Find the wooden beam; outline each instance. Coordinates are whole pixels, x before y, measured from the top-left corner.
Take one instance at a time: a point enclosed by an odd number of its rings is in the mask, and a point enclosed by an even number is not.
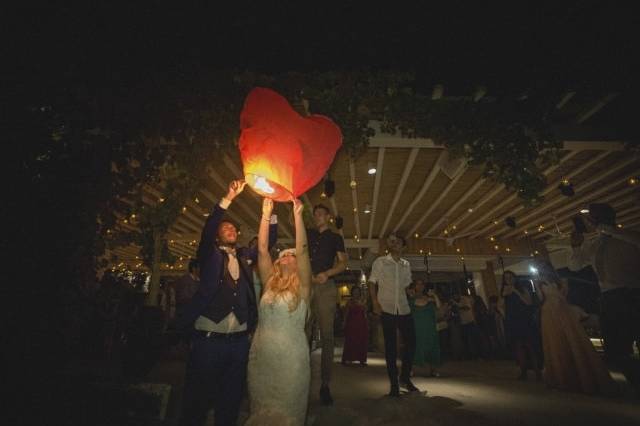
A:
[[[543,224],[547,230],[557,226],[561,232],[564,232],[565,230],[573,228],[573,223],[569,219],[578,214],[579,209],[575,209],[559,216],[555,216],[552,221],[548,221]],[[640,211],[640,206],[634,205],[628,208],[622,208],[628,204],[623,199],[621,202],[613,205],[612,206],[617,213],[617,217],[620,218],[628,214],[636,211]],[[611,204],[612,200],[615,200],[625,195],[630,192],[629,188],[625,188],[622,190],[598,200],[598,202]],[[533,239],[538,239],[544,237],[545,235],[541,233],[533,236]]]
[[[598,199],[601,195],[605,194],[617,186],[623,183],[639,171],[635,170],[633,174],[628,175],[622,180],[617,178],[615,181],[600,187],[597,191],[589,192],[569,203],[566,197],[559,197],[530,212],[517,220],[521,223],[512,231],[503,236],[507,238],[523,233],[524,229],[532,227],[538,227],[530,222],[526,225],[523,224],[529,219],[535,218],[535,222],[539,223],[552,216],[555,213],[550,213],[540,217],[540,211],[543,207],[545,211],[550,210],[553,206],[563,203],[562,210],[573,208],[582,204],[588,199]],[[576,187],[575,191],[577,194],[582,192],[586,189],[606,178],[610,175],[627,166],[636,160],[632,158],[620,164],[595,178]]]
[[[415,232],[422,224],[441,202],[453,188],[464,174],[464,172],[460,173],[457,173],[457,176],[449,182],[449,183],[445,188],[439,195],[431,204],[424,214],[423,214],[419,220],[415,222],[408,234],[409,237],[415,233]]]
[[[558,185],[565,179],[570,179],[578,175],[603,159],[610,153],[608,152],[604,152],[593,158],[568,174],[562,177],[552,184],[548,185],[541,195],[545,196],[554,191],[557,190]],[[494,226],[499,226],[498,230],[493,233],[496,235],[502,231],[505,226],[502,222],[497,222],[499,224],[491,223],[481,230],[473,234],[473,238],[485,233]],[[514,216],[520,211],[525,209],[524,205],[520,204],[512,211],[505,215],[507,217]],[[541,207],[546,205],[544,201]],[[517,198],[517,193],[513,195]]]
[[[376,215],[379,193],[380,189],[381,177],[383,169],[384,162],[385,148],[381,147],[382,148],[378,148],[378,152],[376,166],[376,174],[374,184],[373,195],[372,208],[369,226],[368,234],[368,238],[371,239]]]
[[[396,224],[392,232],[397,232],[404,223],[410,214],[413,210],[422,200],[422,199],[440,171],[440,167],[441,163],[445,157],[444,150],[439,153],[438,157],[435,162],[432,169],[426,178],[420,190],[413,199],[401,218]],[[383,235],[379,235],[379,237],[384,237]]]
[[[495,212],[517,199],[517,193],[512,194],[496,205],[487,212],[473,222],[462,229],[458,230],[458,233],[463,234],[473,230],[478,225],[485,222],[495,214]],[[543,175],[546,176],[558,169],[561,165],[563,163],[567,161],[571,158],[577,155],[578,151],[571,151],[564,156],[558,163],[549,167],[543,171]],[[500,192],[496,190],[490,195],[494,196]]]
[[[391,205],[390,205],[384,222],[378,234],[379,237],[384,237],[385,234],[390,221],[396,208],[401,196],[404,194],[404,189],[406,185],[408,178],[412,171],[415,161],[420,150],[419,148],[413,148],[410,152],[406,165],[404,166],[402,175],[399,183],[396,189]]]
[[[610,102],[619,95],[616,93],[610,93],[597,102],[593,107],[586,111],[578,117],[577,122],[578,124],[582,124],[598,112]]]
[[[353,210],[354,226],[356,234],[354,238],[359,241],[361,235],[360,229],[359,212],[357,193],[357,184],[353,188],[352,186],[351,190]],[[355,165],[352,157],[350,155],[348,161],[350,181],[357,183],[355,170]],[[360,250],[358,250],[360,256],[361,254]]]
[[[566,93],[556,105],[556,109],[560,110],[561,109],[575,96],[576,92],[575,91],[571,91]]]
[[[450,215],[463,203],[473,194],[477,191],[479,187],[485,183],[486,179],[482,178],[474,183],[448,210],[443,214],[441,218],[432,225],[426,232],[424,237],[428,236],[433,234],[435,230],[439,227],[441,223],[447,221]]]

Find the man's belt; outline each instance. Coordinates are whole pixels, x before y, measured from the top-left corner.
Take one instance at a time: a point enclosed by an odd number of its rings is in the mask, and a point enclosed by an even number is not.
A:
[[[228,333],[221,333],[217,332],[200,330],[196,330],[196,334],[201,337],[211,339],[233,339],[238,338],[249,335],[248,330],[238,332]]]

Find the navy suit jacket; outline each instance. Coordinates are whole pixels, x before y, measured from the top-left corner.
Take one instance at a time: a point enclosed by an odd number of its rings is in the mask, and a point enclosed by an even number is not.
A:
[[[197,254],[200,270],[200,284],[194,296],[186,306],[182,314],[177,320],[177,328],[184,330],[191,328],[196,319],[206,310],[216,296],[224,278],[227,255],[224,251],[220,249],[216,240],[219,225],[226,211],[217,203],[206,221],[202,232]],[[257,324],[257,307],[258,303],[253,284],[253,274],[251,266],[257,263],[257,248],[238,247],[235,252],[241,269],[240,274],[244,274],[249,285],[248,292],[249,297],[248,306],[249,311],[247,325],[250,332],[254,330]],[[277,225],[269,225],[269,249],[275,245],[277,237]]]

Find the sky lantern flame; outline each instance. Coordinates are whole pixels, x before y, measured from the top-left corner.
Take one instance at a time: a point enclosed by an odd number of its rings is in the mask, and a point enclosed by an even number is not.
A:
[[[321,180],[333,162],[336,153],[342,143],[342,134],[339,127],[329,118],[319,115],[302,116],[293,109],[284,97],[272,90],[264,88],[254,88],[247,97],[240,118],[241,135],[238,143],[246,182],[255,191],[259,194],[277,201],[286,202],[303,194]]]
[[[269,183],[264,177],[255,175],[249,174],[248,182],[250,182],[250,186],[259,191],[268,194],[273,194],[275,191],[273,187],[269,185]]]

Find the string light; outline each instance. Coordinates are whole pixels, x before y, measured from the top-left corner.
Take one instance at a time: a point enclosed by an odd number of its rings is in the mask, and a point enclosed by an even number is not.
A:
[[[415,233],[414,236],[416,239],[419,238],[420,234],[419,236],[419,233]]]
[[[493,224],[494,222],[494,225],[498,225],[499,221],[498,223],[498,220],[494,220]]]
[[[197,203],[199,203],[200,202],[198,197],[195,197],[194,201]]]
[[[469,208],[468,211],[470,213],[474,212],[473,211],[473,208]]]
[[[358,210],[357,207],[354,207],[353,210],[354,213],[357,213]]]
[[[445,229],[444,232],[445,235],[449,235],[447,234],[449,233],[447,229]]]
[[[428,255],[431,256],[432,252],[431,254],[431,250],[430,252],[429,250]]]
[[[617,223],[617,227],[621,229],[622,227],[623,229],[623,224],[619,223],[618,225]]]
[[[187,207],[185,206],[182,207],[182,212],[185,213],[186,213],[187,209]]]
[[[323,200],[324,199],[328,197],[327,196],[325,192],[322,192],[320,196]]]
[[[424,250],[423,252],[423,249],[420,249],[419,252],[421,254],[423,254]]]
[[[159,198],[159,202],[162,203],[165,201],[165,198]]]
[[[461,249],[460,251],[460,248],[456,248],[456,252],[459,253],[460,253]]]
[[[490,239],[491,242],[494,242],[495,241],[495,237],[493,236],[491,236]]]
[[[506,252],[510,252],[511,250],[508,246],[506,249]]]
[[[499,250],[499,245],[495,245],[494,248],[495,250]]]
[[[353,190],[354,189],[357,187],[357,182],[355,180],[351,180],[350,182],[350,186]]]
[[[528,235],[529,231],[528,230],[524,230],[524,234],[527,235]]]
[[[452,226],[453,231],[454,230],[458,229],[457,228],[455,224]]]
[[[629,184],[632,185],[636,185],[638,183],[638,179],[632,177],[632,178],[629,179]]]
[[[131,216],[131,219],[135,219],[136,218],[136,214],[131,214],[130,218]]]

